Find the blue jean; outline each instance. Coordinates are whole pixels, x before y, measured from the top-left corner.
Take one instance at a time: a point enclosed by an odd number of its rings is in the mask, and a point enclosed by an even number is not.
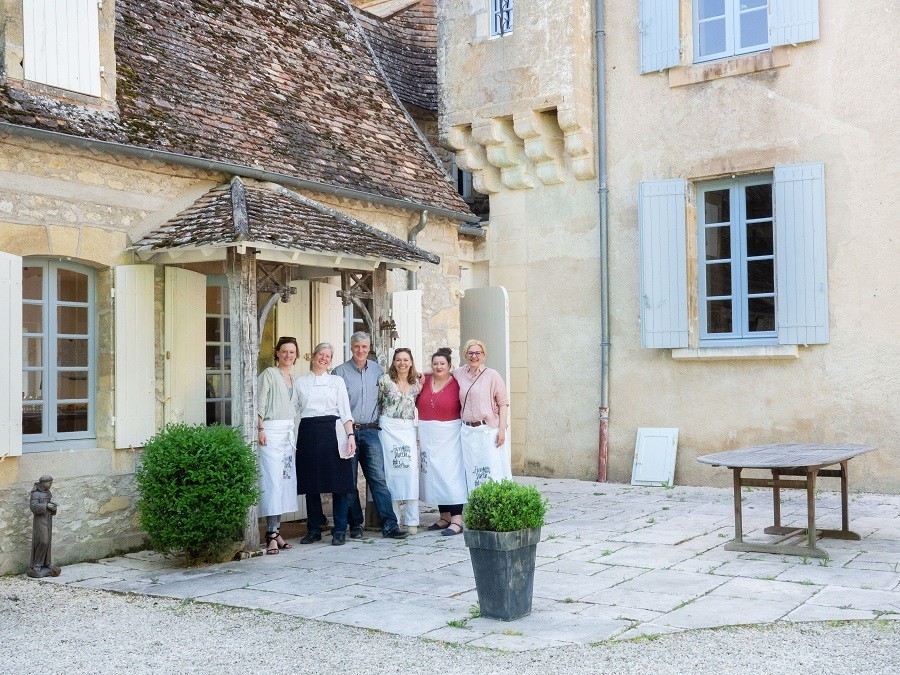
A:
[[[317,493],[305,495],[307,510],[307,529],[309,534],[321,534],[322,524],[324,517],[322,507],[321,495]],[[333,523],[332,535],[340,535],[345,533],[348,525],[347,516],[349,495],[345,493],[332,493],[333,503]]]
[[[381,520],[382,533],[386,535],[399,527],[391,503],[392,498],[386,482],[384,467],[384,457],[378,429],[355,429],[356,443],[356,458],[361,467],[374,503]],[[349,518],[351,523],[363,524],[363,515],[358,496],[350,493]]]

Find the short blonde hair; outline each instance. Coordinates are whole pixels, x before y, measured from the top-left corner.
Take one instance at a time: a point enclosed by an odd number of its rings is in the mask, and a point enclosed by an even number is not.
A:
[[[327,349],[332,352],[332,359],[334,355],[334,348],[332,344],[328,342],[323,342],[316,345],[311,356],[313,357],[317,356],[321,352]]]
[[[487,356],[487,352],[485,344],[481,341],[476,339],[469,339],[465,344],[463,351],[464,356],[472,346],[478,346],[484,354],[485,358]]]

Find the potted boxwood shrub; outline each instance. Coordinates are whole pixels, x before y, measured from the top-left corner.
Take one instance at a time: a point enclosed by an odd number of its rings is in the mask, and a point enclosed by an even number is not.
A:
[[[466,528],[464,532],[465,543],[469,550],[475,578],[481,615],[507,621],[525,616],[531,613],[536,551],[546,510],[546,502],[535,487],[522,485],[506,479],[500,482],[488,481],[471,492],[464,513]]]
[[[245,442],[238,430],[232,427],[174,424],[165,427],[145,444],[136,477],[140,497],[137,503],[142,528],[147,532],[151,547],[158,552],[184,554],[189,564],[220,561],[231,558],[240,548],[246,511],[259,497],[257,462],[252,446]]]

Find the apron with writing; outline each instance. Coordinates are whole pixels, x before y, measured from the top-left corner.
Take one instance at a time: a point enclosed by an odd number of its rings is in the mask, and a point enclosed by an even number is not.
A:
[[[267,445],[259,445],[260,477],[260,515],[265,516],[294,512],[298,510],[297,495],[297,483],[295,465],[295,427],[293,419],[263,421],[262,426],[266,435]]]
[[[504,444],[498,448],[495,444],[499,430],[485,425],[474,427],[463,425],[461,429],[461,439],[468,491],[470,492],[483,483],[491,479],[499,482],[505,478],[511,478],[511,452],[509,435],[507,434]]]
[[[414,420],[397,419],[381,416],[379,422],[381,429],[379,435],[383,450],[386,481],[393,500],[419,499],[419,454]]]
[[[419,432],[421,459],[420,488],[420,499],[428,504],[445,505],[461,504],[467,502],[467,485],[460,436],[461,421],[423,421],[419,420]]]

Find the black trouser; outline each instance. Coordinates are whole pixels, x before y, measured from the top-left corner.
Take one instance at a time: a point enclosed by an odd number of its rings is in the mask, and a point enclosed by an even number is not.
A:
[[[457,516],[462,515],[463,511],[463,504],[456,504],[452,505],[438,505],[439,512],[444,513],[449,512],[451,516]]]

